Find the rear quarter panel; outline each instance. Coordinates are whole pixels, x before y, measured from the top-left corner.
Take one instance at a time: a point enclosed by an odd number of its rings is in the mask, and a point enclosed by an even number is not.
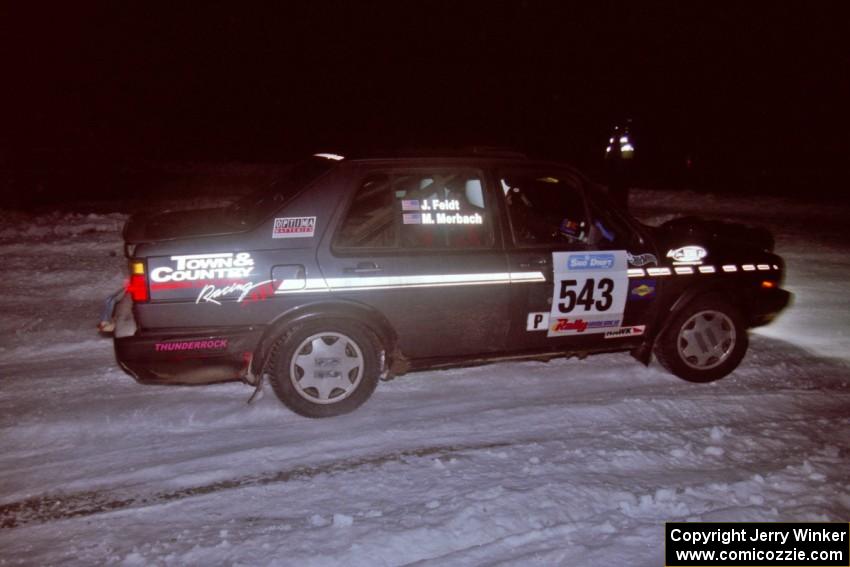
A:
[[[279,295],[274,292],[281,286],[281,274],[293,274],[299,271],[306,278],[321,277],[316,259],[316,248],[342,198],[337,172],[332,170],[278,210],[269,211],[267,218],[250,230],[237,234],[180,239],[139,245],[135,252],[135,258],[146,260],[151,299],[148,303],[137,303],[134,308],[137,321],[142,329],[190,327],[264,325],[304,301],[297,295]]]

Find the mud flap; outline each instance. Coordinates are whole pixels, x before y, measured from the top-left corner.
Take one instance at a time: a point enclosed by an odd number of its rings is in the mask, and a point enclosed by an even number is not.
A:
[[[133,305],[133,301],[129,294],[124,294],[123,298],[116,304],[113,314],[114,330],[114,336],[117,338],[132,336],[137,332],[137,326],[132,309]]]
[[[252,394],[249,398],[246,403],[251,404],[256,400],[258,400],[262,398],[264,382],[265,380],[265,374],[263,373],[256,377],[255,389]]]

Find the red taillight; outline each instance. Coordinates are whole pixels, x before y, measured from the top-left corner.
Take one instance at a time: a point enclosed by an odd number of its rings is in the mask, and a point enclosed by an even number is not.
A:
[[[133,261],[130,266],[130,278],[127,285],[127,290],[134,302],[145,302],[149,300],[148,287],[145,272],[145,267],[143,262]]]

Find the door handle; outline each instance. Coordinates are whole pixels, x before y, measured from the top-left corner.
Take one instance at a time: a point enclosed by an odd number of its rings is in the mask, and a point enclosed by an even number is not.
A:
[[[364,274],[382,272],[383,268],[374,262],[359,262],[356,267],[346,267],[342,270],[346,273]]]
[[[535,257],[537,258],[532,258],[525,262],[518,263],[520,268],[540,268],[545,267],[549,263],[547,258],[541,257]]]

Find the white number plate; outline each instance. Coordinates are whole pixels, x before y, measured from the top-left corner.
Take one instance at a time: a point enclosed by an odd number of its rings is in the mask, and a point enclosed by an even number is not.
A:
[[[553,252],[554,285],[552,305],[547,333],[549,337],[598,333],[602,333],[621,326],[628,288],[627,257],[625,250],[592,252]]]

